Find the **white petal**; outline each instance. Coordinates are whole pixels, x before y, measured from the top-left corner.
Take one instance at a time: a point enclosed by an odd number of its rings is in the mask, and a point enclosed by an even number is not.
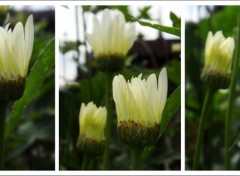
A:
[[[13,57],[12,55],[13,62],[12,63],[12,67],[14,67],[14,70],[20,74],[20,76],[24,77],[24,64],[23,66],[24,61],[23,60],[25,55],[24,50],[25,50],[24,45],[25,45],[24,40],[24,31],[22,23],[18,22],[15,27],[12,33],[12,42],[11,44]]]
[[[151,118],[152,123],[159,122],[158,111],[159,113],[160,105],[160,97],[158,97],[157,81],[156,76],[155,74],[151,74],[148,78],[146,83],[147,85],[148,100],[147,105],[148,103],[148,108],[147,108],[149,116],[149,118]]]
[[[210,53],[212,46],[213,42],[213,38],[212,40],[213,36],[211,30],[208,34],[205,46],[205,58],[208,58],[208,56]]]
[[[34,30],[33,17],[34,16],[30,15],[27,20],[25,27],[25,44],[24,42],[25,47],[25,51],[24,62],[23,60],[24,64],[24,74],[26,75],[27,73],[29,62],[32,54],[34,38]]]
[[[136,30],[135,32],[135,24],[133,23],[129,23],[125,25],[124,35],[123,37],[124,39],[123,44],[124,42],[123,47],[123,53],[126,54],[127,54],[128,51],[132,46],[134,42]]]
[[[117,10],[112,10],[106,9],[99,13],[103,17],[99,20],[94,14],[93,21],[93,34],[92,32],[91,37],[90,41],[88,36],[88,40],[93,49],[95,56],[104,55],[108,56],[109,55],[124,56],[130,48],[132,46],[134,38],[135,38],[135,32],[134,25],[129,25],[131,24],[126,23],[123,13]]]
[[[158,83],[158,91],[161,103],[160,101],[160,110],[159,114],[162,114],[162,112],[166,103],[167,97],[168,84],[167,79],[167,72],[165,66],[161,71],[159,76]]]
[[[116,109],[118,117],[118,121],[123,121],[126,117],[127,119],[125,111],[126,113],[127,109],[126,109],[128,102],[127,104],[128,98],[128,91],[126,82],[123,76],[121,75],[117,76],[115,76],[113,80],[113,98],[115,102],[116,106]]]

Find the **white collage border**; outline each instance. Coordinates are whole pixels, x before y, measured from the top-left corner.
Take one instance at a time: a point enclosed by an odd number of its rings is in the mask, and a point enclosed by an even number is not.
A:
[[[36,1],[32,0],[24,1],[19,0],[9,1],[4,1],[0,0],[0,5],[50,5],[55,6],[55,170],[51,171],[0,171],[0,175],[240,175],[240,167],[238,171],[193,171],[185,170],[185,7],[189,5],[240,5],[240,1],[237,0],[233,1],[228,1],[224,0],[218,1],[206,1],[208,0],[200,1],[196,1],[182,0],[175,1],[171,0],[167,1],[149,1],[145,0],[135,1],[124,1],[119,0],[115,1],[71,1],[69,0],[51,1],[46,0],[42,1]],[[137,5],[158,5],[165,6],[178,5],[181,9],[181,170],[177,171],[124,171],[63,171],[59,171],[59,64],[58,60],[59,56],[59,39],[60,33],[58,28],[58,24],[61,23],[61,19],[58,18],[58,8],[62,5]]]

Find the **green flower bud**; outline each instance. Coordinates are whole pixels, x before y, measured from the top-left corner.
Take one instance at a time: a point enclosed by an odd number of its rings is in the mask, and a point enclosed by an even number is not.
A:
[[[214,89],[219,89],[228,88],[230,82],[231,74],[232,59],[235,46],[234,39],[231,37],[225,38],[222,33],[222,31],[219,31],[213,36],[212,32],[209,32],[208,35],[205,47],[205,64],[202,73],[201,77],[203,81],[207,83],[208,85]]]
[[[94,105],[92,101],[86,105],[82,102],[79,117],[79,121],[80,131],[77,143],[77,148],[85,154],[89,155],[90,156],[99,155],[103,153],[105,145],[105,138],[104,131],[106,123],[107,111],[105,107],[101,107],[97,108],[95,104]]]

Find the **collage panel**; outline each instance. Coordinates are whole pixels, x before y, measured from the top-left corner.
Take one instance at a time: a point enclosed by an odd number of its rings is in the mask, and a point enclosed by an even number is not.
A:
[[[20,5],[10,5],[6,6],[0,5],[0,121],[0,170],[14,171],[31,170],[55,170],[55,71],[54,67],[55,63],[55,6],[37,5],[39,6],[30,5],[26,6]]]
[[[168,7],[157,5],[98,6],[59,6],[58,12],[61,22],[58,27],[60,43],[59,66],[59,170],[169,170],[181,170],[181,115],[180,108],[181,60],[180,56],[181,48],[181,9],[176,6]]]
[[[239,96],[240,88],[239,74],[240,44],[240,2],[187,1],[162,2],[152,1],[133,2],[110,3],[105,4],[92,2],[47,1],[23,1],[0,1],[0,174],[33,175],[79,175],[83,174],[98,175],[110,174],[173,175],[209,175],[237,175],[240,168],[240,110]],[[132,170],[136,172],[119,172]]]
[[[240,141],[239,134],[240,120],[239,116],[240,114],[239,110],[240,106],[239,101],[239,87],[240,83],[238,78],[239,74],[239,31],[240,27],[239,18],[240,6],[203,6],[186,6],[185,22],[185,66],[186,70],[185,74],[186,78],[185,87],[186,90],[185,95],[185,124],[186,128],[185,135],[185,147],[186,160],[185,162],[186,170],[239,170],[240,165],[239,148]]]

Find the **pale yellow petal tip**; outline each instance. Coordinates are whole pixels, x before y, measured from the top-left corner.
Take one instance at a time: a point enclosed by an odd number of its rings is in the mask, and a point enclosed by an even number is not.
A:
[[[167,84],[167,71],[166,67],[163,67],[160,72],[159,77],[159,83],[161,78],[162,80],[163,78],[164,82],[163,84]]]
[[[235,43],[233,37],[229,37],[225,38],[224,34],[223,36],[223,31],[218,31],[214,34],[210,33],[209,34],[206,41],[205,50],[205,62],[204,67],[202,70],[201,79],[210,86],[214,89],[224,89],[228,87],[230,82],[230,78],[232,66],[233,56],[234,51],[235,47]]]
[[[163,67],[160,73],[161,76],[162,74],[167,76],[167,71],[166,67]]]
[[[104,139],[105,138],[104,134],[104,130],[106,123],[107,111],[105,107],[97,107],[93,102],[89,102],[86,106],[83,102],[81,105],[79,118],[80,134],[81,134],[89,138],[95,139],[95,140],[99,141]]]
[[[222,31],[217,31],[213,36],[212,32],[209,32],[206,40],[205,51],[205,67],[207,67],[217,72],[224,74],[224,73],[228,73],[231,69],[231,64],[229,64],[229,61],[232,60],[233,54],[233,53],[235,46],[234,39],[231,37],[225,38]]]
[[[31,30],[31,34],[33,30],[34,32],[34,26],[33,15],[30,15],[27,19],[25,27],[25,30],[30,30],[28,31],[30,32]],[[27,28],[28,28],[29,29],[27,29]]]
[[[29,16],[27,20],[28,21],[33,24],[33,15],[32,14],[30,15]]]

